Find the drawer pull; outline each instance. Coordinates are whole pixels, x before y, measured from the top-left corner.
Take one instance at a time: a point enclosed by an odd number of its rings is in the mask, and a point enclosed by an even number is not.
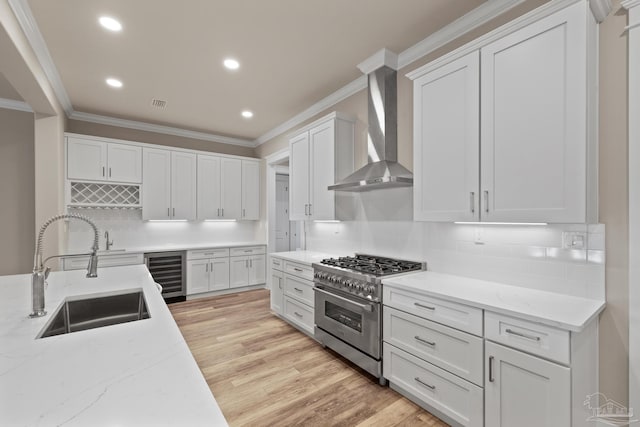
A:
[[[434,342],[428,341],[416,335],[414,338],[418,341],[425,344],[432,346],[434,346],[437,344]]]
[[[305,271],[299,268],[294,267],[294,270],[298,272],[302,272]]]
[[[423,381],[418,377],[415,377],[414,380],[420,384],[432,390],[435,390],[437,386],[431,385]]]
[[[538,342],[542,339],[540,338],[542,337],[525,334],[515,331],[511,329],[507,329],[506,328],[505,333],[513,335],[527,339]]]
[[[244,250],[244,253],[250,253],[254,250],[248,249],[250,250]]]
[[[295,313],[293,314],[300,318],[304,317],[303,316],[303,315],[297,312],[293,312]]]
[[[303,290],[298,288],[294,288],[295,291],[302,293],[303,291]]]
[[[489,382],[494,382],[493,372],[493,368],[494,356],[490,356],[489,359],[489,364],[488,369],[489,371],[488,376]]]
[[[417,302],[415,302],[414,305],[418,307],[430,310],[435,310],[436,308],[432,306],[429,306],[421,304]]]

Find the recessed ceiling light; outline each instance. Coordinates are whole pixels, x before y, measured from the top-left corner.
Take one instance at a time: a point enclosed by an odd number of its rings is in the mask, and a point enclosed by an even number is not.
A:
[[[113,78],[107,78],[106,81],[107,84],[112,87],[116,88],[120,88],[124,85],[123,84],[120,80]]]
[[[253,112],[248,110],[245,110],[241,113],[244,118],[252,118],[253,116]]]
[[[230,58],[226,58],[223,63],[226,68],[231,70],[235,70],[238,69],[240,64],[239,63],[237,60]]]
[[[118,32],[122,30],[122,26],[120,22],[115,19],[111,17],[105,16],[103,16],[99,18],[99,23],[105,28],[111,31]]]

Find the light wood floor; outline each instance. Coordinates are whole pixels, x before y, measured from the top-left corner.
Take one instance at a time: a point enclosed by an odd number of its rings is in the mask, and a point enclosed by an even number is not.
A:
[[[444,423],[387,387],[379,386],[376,379],[362,372],[334,353],[324,349],[316,342],[272,314],[269,307],[269,293],[266,289],[171,304],[170,309],[230,426],[447,426]]]

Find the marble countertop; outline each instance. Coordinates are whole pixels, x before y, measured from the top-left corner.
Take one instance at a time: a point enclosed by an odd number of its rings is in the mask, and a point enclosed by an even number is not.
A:
[[[146,268],[141,265],[98,269],[98,278],[87,279],[83,270],[51,273],[45,293],[47,316],[35,319],[28,318],[31,308],[30,275],[0,276],[0,426],[19,426],[227,426],[226,421],[176,324]],[[150,315],[149,319],[40,339],[36,337],[65,298],[70,296],[143,289]]]
[[[436,297],[484,309],[490,311],[529,320],[570,331],[579,332],[597,316],[605,307],[605,301],[584,298],[537,290],[451,275],[427,271],[383,280],[384,286],[411,290],[422,294]]]
[[[321,261],[323,259],[340,256],[344,256],[342,255],[329,254],[325,253],[309,251],[292,251],[288,252],[277,252],[268,254],[272,257],[274,257],[310,265],[313,263]]]
[[[109,251],[99,251],[98,255],[111,255],[131,253],[163,252],[174,251],[180,251],[202,249],[228,248],[254,246],[266,246],[266,242],[256,241],[250,241],[248,242],[238,242],[216,243],[196,243],[192,244],[176,243],[169,243],[161,245],[138,246],[122,248],[116,247]],[[69,256],[76,252],[68,251]],[[86,252],[86,249],[79,252]]]

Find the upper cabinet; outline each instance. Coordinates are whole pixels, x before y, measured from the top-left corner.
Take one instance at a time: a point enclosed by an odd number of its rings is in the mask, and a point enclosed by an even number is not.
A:
[[[595,23],[586,2],[580,2],[487,44],[447,63],[429,64],[409,76],[414,79],[414,215],[416,220],[433,221],[545,222],[554,223],[581,223],[597,221],[597,170],[595,166],[597,143],[593,126],[595,119],[591,93],[596,87],[593,80],[596,69],[593,55]]]
[[[242,203],[242,208],[241,219],[246,220],[259,220],[260,216],[260,165],[259,161],[242,160],[242,183],[241,187]]]
[[[349,206],[350,199],[348,194],[341,194],[328,190],[328,186],[332,185],[338,180],[346,176],[354,170],[354,121],[337,113],[332,113],[300,130],[290,138],[290,181],[291,185],[290,198],[290,220],[330,220],[345,219],[350,215]]]
[[[74,180],[105,181],[127,183],[142,183],[142,149],[138,146],[106,142],[75,137],[67,137],[67,178]]]

